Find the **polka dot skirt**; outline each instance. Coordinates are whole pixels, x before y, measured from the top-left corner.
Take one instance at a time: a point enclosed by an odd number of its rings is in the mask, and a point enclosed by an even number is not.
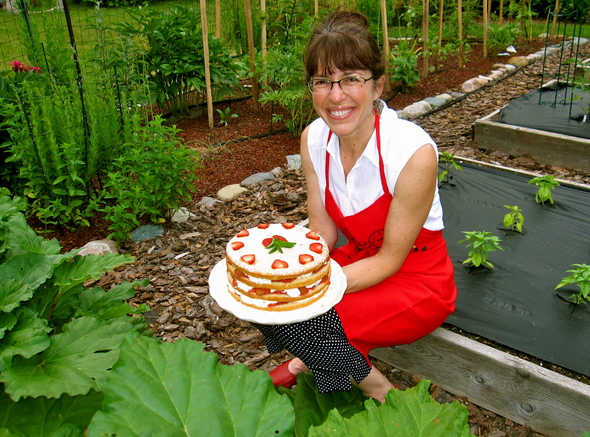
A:
[[[276,353],[285,349],[302,360],[313,373],[320,393],[325,393],[333,391],[349,391],[352,387],[350,376],[359,384],[369,373],[371,368],[362,354],[348,342],[339,317],[335,310],[331,309],[326,313],[310,320],[287,325],[254,325],[263,333],[269,352]]]

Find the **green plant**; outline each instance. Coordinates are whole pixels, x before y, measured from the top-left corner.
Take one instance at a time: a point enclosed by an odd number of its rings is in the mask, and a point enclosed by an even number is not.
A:
[[[503,51],[515,41],[520,34],[520,30],[516,22],[507,22],[501,26],[497,23],[488,24],[488,45],[489,49],[492,53],[497,54]]]
[[[47,427],[67,425],[71,432],[79,425],[86,426],[102,402],[101,387],[111,367],[118,359],[120,345],[127,334],[152,335],[144,318],[134,317],[149,309],[144,305],[134,308],[125,302],[134,295],[134,287],[147,285],[147,281],[120,284],[111,288],[108,292],[99,287],[88,288],[83,284],[90,279],[98,279],[102,274],[122,264],[135,261],[132,256],[113,254],[78,256],[79,249],[62,254],[59,242],[38,237],[28,224],[22,211],[26,208],[26,200],[18,197],[12,198],[7,189],[0,189],[0,196],[0,353],[1,409],[0,429],[11,428],[12,435],[50,435],[50,431],[31,417],[47,414]]]
[[[556,186],[560,186],[559,182],[551,175],[543,175],[545,176],[536,177],[528,181],[529,184],[533,183],[538,186],[538,190],[535,196],[535,202],[543,204],[547,201],[554,205],[554,200],[552,196],[552,191]]]
[[[391,50],[390,60],[392,68],[392,80],[399,82],[401,85],[402,92],[407,92],[420,81],[420,74],[418,70],[418,55],[421,49],[422,48],[417,47],[417,39],[414,39],[411,44],[406,40],[402,40]]]
[[[129,13],[134,22],[123,22],[116,25],[114,30],[121,37],[121,41],[114,53],[126,54],[130,51],[129,44],[139,44],[138,49],[132,49],[137,59],[137,69],[149,74],[149,82],[158,105],[164,110],[173,114],[184,114],[188,112],[189,106],[199,104],[202,100],[200,94],[205,88],[204,54],[200,14],[198,10],[179,5],[164,11],[140,9]],[[230,52],[221,39],[210,35],[209,39],[211,84],[214,92],[220,94],[231,91],[238,83],[239,77],[245,73],[245,65],[230,56]]]
[[[576,268],[574,269],[566,271],[572,274],[562,279],[562,281],[554,288],[557,289],[567,285],[576,284],[580,289],[579,293],[574,294],[570,297],[575,304],[580,304],[586,301],[590,302],[590,265],[584,264],[574,264],[570,266]]]
[[[503,205],[511,211],[505,215],[503,220],[503,224],[505,228],[511,231],[515,231],[521,233],[523,232],[524,218],[522,212],[518,206],[513,206]]]
[[[135,114],[132,120],[135,128],[133,137],[124,144],[120,156],[115,158],[105,184],[105,199],[114,202],[104,207],[105,217],[113,222],[109,228],[115,232],[109,236],[121,241],[129,240],[129,231],[140,223],[140,219],[147,218],[156,223],[168,219],[172,212],[180,208],[182,201],[190,200],[194,187],[193,183],[196,179],[195,170],[199,166],[200,158],[198,154],[180,143],[180,139],[176,136],[178,129],[164,125],[161,117],[157,116],[143,126],[143,119],[140,114]]]
[[[231,111],[230,107],[226,107],[224,110],[218,109],[216,109],[219,115],[220,119],[219,124],[223,126],[227,126],[228,124],[229,118],[237,118],[238,116],[236,113],[232,114]]]
[[[483,231],[463,231],[463,232],[467,238],[458,241],[458,244],[467,243],[467,247],[470,248],[467,259],[462,264],[471,264],[472,267],[478,267],[482,265],[490,269],[494,269],[494,265],[488,261],[489,253],[498,250],[504,251],[500,244],[499,244],[501,240],[498,237],[491,235],[491,232]]]
[[[459,163],[458,163],[454,154],[444,151],[440,152],[440,158],[445,164],[445,169],[439,174],[438,178],[439,184],[445,183],[449,183],[452,177],[450,174],[451,169],[454,168],[460,171],[462,168]]]

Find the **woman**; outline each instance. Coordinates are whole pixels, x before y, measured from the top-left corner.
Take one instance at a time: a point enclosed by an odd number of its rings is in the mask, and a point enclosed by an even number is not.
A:
[[[309,321],[285,326],[261,327],[271,353],[286,348],[297,357],[274,370],[270,375],[276,385],[293,385],[297,373],[312,369],[320,392],[351,389],[351,378],[365,394],[383,402],[391,384],[370,362],[368,353],[372,348],[410,343],[428,334],[441,325],[454,308],[456,293],[452,267],[442,235],[442,210],[437,189],[438,156],[435,143],[419,126],[397,118],[396,113],[379,100],[385,82],[383,57],[374,37],[368,32],[368,19],[362,14],[337,10],[314,30],[306,51],[305,66],[315,109],[320,117],[304,130],[301,139],[301,157],[308,190],[309,227],[322,235],[332,250],[331,255],[342,267],[347,280],[347,287],[343,300],[327,313]],[[349,240],[345,246],[335,249],[339,229]]]

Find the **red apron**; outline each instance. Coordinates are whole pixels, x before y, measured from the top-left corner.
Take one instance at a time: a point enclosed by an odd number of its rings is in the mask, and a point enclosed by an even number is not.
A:
[[[441,231],[432,231],[422,228],[411,251],[397,273],[380,283],[361,291],[344,295],[342,301],[335,307],[350,343],[368,359],[368,353],[373,348],[411,343],[437,329],[454,310],[457,291],[454,280],[454,270]],[[374,255],[382,245],[385,224],[391,201],[393,197],[388,188],[381,151],[379,115],[375,114],[375,125],[380,175],[384,194],[367,208],[353,215],[344,218],[329,189],[329,170],[330,156],[326,150],[326,176],[325,207],[332,220],[349,241],[346,245],[333,251],[330,256],[342,266]]]

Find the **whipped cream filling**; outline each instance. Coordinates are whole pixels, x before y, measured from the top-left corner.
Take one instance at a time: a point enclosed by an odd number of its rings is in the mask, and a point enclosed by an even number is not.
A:
[[[297,288],[282,290],[281,291],[291,297],[297,297],[301,296],[301,291]],[[235,286],[244,292],[253,288],[253,287],[238,280],[236,279],[237,285]],[[310,290],[317,286],[322,282],[322,278],[311,285],[306,287],[310,289]],[[265,302],[264,300],[256,299],[252,299],[258,302]],[[249,299],[251,298],[244,296]],[[265,304],[261,306],[266,306]]]

